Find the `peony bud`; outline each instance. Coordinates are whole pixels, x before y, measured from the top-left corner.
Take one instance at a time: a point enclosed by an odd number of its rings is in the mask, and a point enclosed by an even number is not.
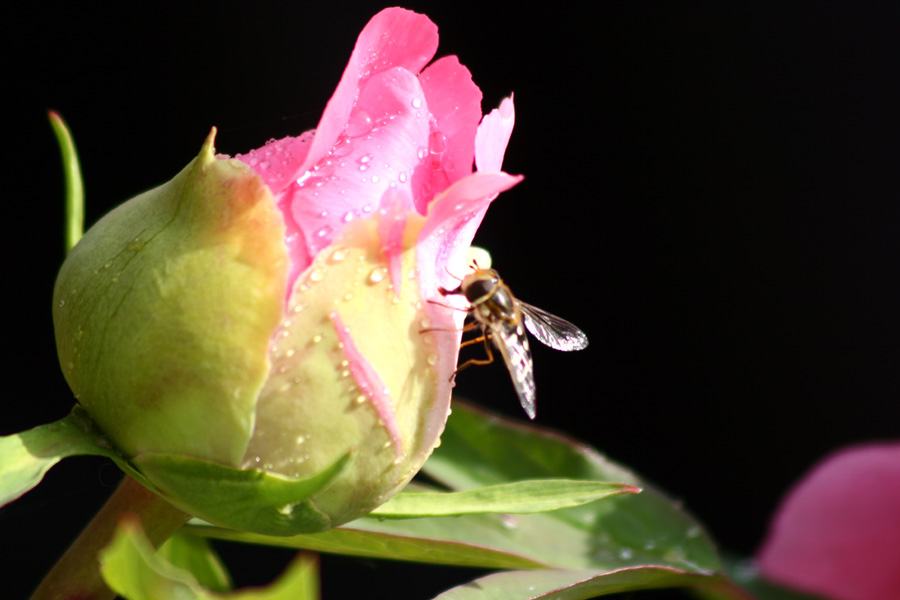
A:
[[[520,180],[499,170],[513,122],[512,100],[481,119],[479,90],[454,56],[425,67],[437,48],[437,29],[425,16],[390,8],[374,17],[361,34],[348,66],[315,131],[277,141],[235,159],[213,154],[214,130],[196,159],[171,181],[126,202],[95,224],[69,254],[59,274],[54,294],[54,320],[61,367],[76,397],[145,483],[185,510],[226,526],[283,534],[325,529],[361,516],[388,499],[410,480],[436,445],[449,411],[450,377],[455,369],[463,312],[448,309],[437,288],[457,285],[451,274],[462,275],[471,239],[491,199]],[[245,503],[256,496],[268,498],[258,506]]]

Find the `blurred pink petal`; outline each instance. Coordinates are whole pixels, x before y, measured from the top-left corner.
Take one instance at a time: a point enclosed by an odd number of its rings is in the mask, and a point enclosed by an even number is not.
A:
[[[835,600],[886,600],[900,598],[900,443],[861,445],[840,451],[826,458],[799,482],[779,507],[757,557],[761,573],[770,580]]]

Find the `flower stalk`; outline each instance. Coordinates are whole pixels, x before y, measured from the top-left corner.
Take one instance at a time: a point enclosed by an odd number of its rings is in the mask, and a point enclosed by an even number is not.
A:
[[[148,490],[127,474],[113,494],[67,550],[31,596],[31,600],[111,600],[117,595],[105,585],[100,573],[99,553],[112,539],[118,523],[124,514],[132,514],[139,519],[149,540],[157,548],[189,519],[190,515],[174,507],[157,494]]]

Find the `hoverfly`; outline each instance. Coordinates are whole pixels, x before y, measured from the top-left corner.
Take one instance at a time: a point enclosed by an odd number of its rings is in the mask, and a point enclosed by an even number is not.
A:
[[[463,295],[469,303],[468,313],[473,317],[473,321],[466,325],[462,331],[470,331],[477,327],[481,329],[482,335],[462,343],[462,347],[480,342],[484,343],[487,354],[485,359],[470,359],[457,368],[457,373],[470,366],[490,364],[495,360],[488,339],[501,353],[522,406],[529,418],[534,419],[536,415],[536,388],[533,373],[533,362],[525,328],[544,344],[557,350],[566,351],[582,350],[588,346],[587,336],[573,324],[516,298],[494,269],[481,269],[476,265],[473,272],[464,277],[458,287],[452,290],[438,288],[442,295]]]

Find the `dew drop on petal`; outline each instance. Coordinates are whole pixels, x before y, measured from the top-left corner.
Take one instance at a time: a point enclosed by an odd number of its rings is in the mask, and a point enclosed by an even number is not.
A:
[[[364,109],[357,109],[352,112],[345,128],[344,133],[351,138],[355,138],[364,136],[371,132],[373,128],[373,123],[370,115]]]
[[[316,232],[316,236],[320,238],[323,238],[329,235],[332,231],[331,227],[326,225],[321,228]]]
[[[335,263],[342,262],[346,258],[347,254],[345,249],[340,248],[333,251],[330,257],[330,260]]]
[[[422,107],[422,100],[417,97],[412,99],[411,103],[412,107],[417,109]]]
[[[380,179],[378,175],[372,175],[371,180],[371,181],[373,184],[378,183]]]
[[[427,363],[431,366],[435,366],[437,363],[439,358],[437,354],[429,354],[427,358]]]
[[[428,149],[424,147],[419,147],[417,151],[417,156],[420,160],[425,158],[428,154]]]
[[[324,277],[324,271],[319,268],[314,268],[309,275],[309,280],[313,282],[317,282],[321,281]]]
[[[323,336],[318,334],[314,336],[313,335],[312,341],[313,343],[317,344],[322,341],[323,337]]]
[[[353,220],[354,216],[353,211],[349,211],[343,215],[342,220],[344,223],[348,223]]]
[[[373,268],[368,277],[369,283],[376,284],[383,280],[385,275],[384,269],[381,267]]]
[[[352,152],[353,144],[348,134],[342,133],[336,141],[331,154],[336,157],[340,158],[348,155]]]
[[[446,150],[446,137],[441,131],[433,131],[429,136],[429,152],[433,155],[443,154]]]

